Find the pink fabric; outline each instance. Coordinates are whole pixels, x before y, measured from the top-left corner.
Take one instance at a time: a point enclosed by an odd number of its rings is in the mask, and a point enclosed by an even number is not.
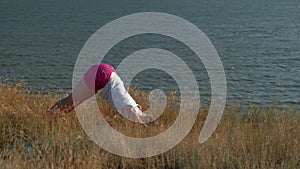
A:
[[[109,81],[112,73],[117,71],[110,65],[106,64],[96,64],[94,65],[93,65],[88,69],[84,75],[84,79],[86,84],[89,89],[94,90],[95,88],[95,92],[102,89]]]

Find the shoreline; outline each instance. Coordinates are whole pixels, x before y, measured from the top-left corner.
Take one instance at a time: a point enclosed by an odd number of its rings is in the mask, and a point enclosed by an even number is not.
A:
[[[248,103],[244,100],[245,101],[228,100],[228,98],[227,97],[225,109],[226,108],[236,107],[239,106],[243,113],[244,112],[251,108],[257,108],[266,109],[272,107],[280,109],[295,109],[295,110],[300,112],[300,103],[296,102],[292,103],[281,103],[280,105],[280,101],[274,101],[270,103],[259,105],[259,103]],[[62,97],[68,94],[73,89],[57,89],[56,91],[36,90],[32,90],[26,86],[26,81],[22,80],[13,84],[11,83],[7,83],[7,79],[3,80],[4,79],[0,77],[0,87],[11,88],[17,87],[20,91],[27,93],[39,95],[41,94],[46,96],[49,95],[54,96],[52,97],[58,96]],[[202,98],[206,96],[204,96],[200,96],[201,101],[200,103],[201,107],[209,107],[210,103],[209,98],[211,97],[205,98],[204,102]],[[137,88],[132,88],[128,89],[131,90],[135,92],[141,92],[145,94],[149,94],[150,91],[146,90],[142,90]],[[167,95],[170,94],[175,95],[172,93],[176,90],[172,89],[171,89],[164,93]],[[176,94],[175,93],[176,97],[180,97]]]

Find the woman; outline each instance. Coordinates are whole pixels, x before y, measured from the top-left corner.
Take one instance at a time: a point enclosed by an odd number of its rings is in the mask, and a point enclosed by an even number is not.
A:
[[[150,119],[151,117],[142,112],[141,106],[136,103],[135,101],[126,90],[123,82],[117,74],[115,69],[111,65],[105,64],[95,64],[90,67],[84,75],[84,78],[78,83],[73,91],[65,98],[59,101],[51,107],[47,114],[50,119],[54,119],[58,117],[58,114],[55,113],[56,110],[60,111],[64,113],[68,113],[83,102],[94,95],[96,93],[100,91],[100,96],[107,100],[112,107],[114,108],[122,115],[133,121],[137,122],[144,123]]]

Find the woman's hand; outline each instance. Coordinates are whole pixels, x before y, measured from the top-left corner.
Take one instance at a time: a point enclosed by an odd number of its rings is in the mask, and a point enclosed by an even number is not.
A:
[[[50,120],[56,120],[58,118],[63,116],[67,113],[68,113],[74,109],[74,107],[72,98],[72,94],[69,95],[69,96],[59,101],[52,106],[48,111],[45,116]]]

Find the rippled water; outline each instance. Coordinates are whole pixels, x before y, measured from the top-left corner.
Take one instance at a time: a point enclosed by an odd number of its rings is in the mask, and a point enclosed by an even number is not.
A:
[[[284,106],[291,105],[300,106],[300,0],[290,0],[240,1],[229,0],[221,1],[184,1],[170,0],[162,2],[158,1],[123,1],[119,0],[105,1],[73,1],[69,0],[53,1],[14,0],[16,1],[1,0],[0,8],[0,75],[9,78],[10,84],[25,78],[28,88],[44,92],[51,91],[70,90],[74,65],[79,52],[87,39],[97,30],[106,23],[125,15],[140,12],[152,11],[157,12],[164,12],[179,16],[191,22],[201,29],[210,39],[219,53],[226,73],[228,92],[228,104],[239,102],[248,105],[258,105],[265,106],[276,102]],[[171,51],[181,57],[193,70],[199,86],[202,99],[206,102],[210,94],[209,79],[202,64],[195,59],[195,55],[185,46],[173,39],[156,35],[136,36],[125,40],[116,45],[107,55],[105,62],[117,66],[123,58],[135,51],[149,47],[160,47]],[[150,70],[139,73],[131,85],[147,90],[159,87],[166,89],[176,88],[176,82],[167,74],[157,70]],[[179,70],[175,66],[174,71]]]

